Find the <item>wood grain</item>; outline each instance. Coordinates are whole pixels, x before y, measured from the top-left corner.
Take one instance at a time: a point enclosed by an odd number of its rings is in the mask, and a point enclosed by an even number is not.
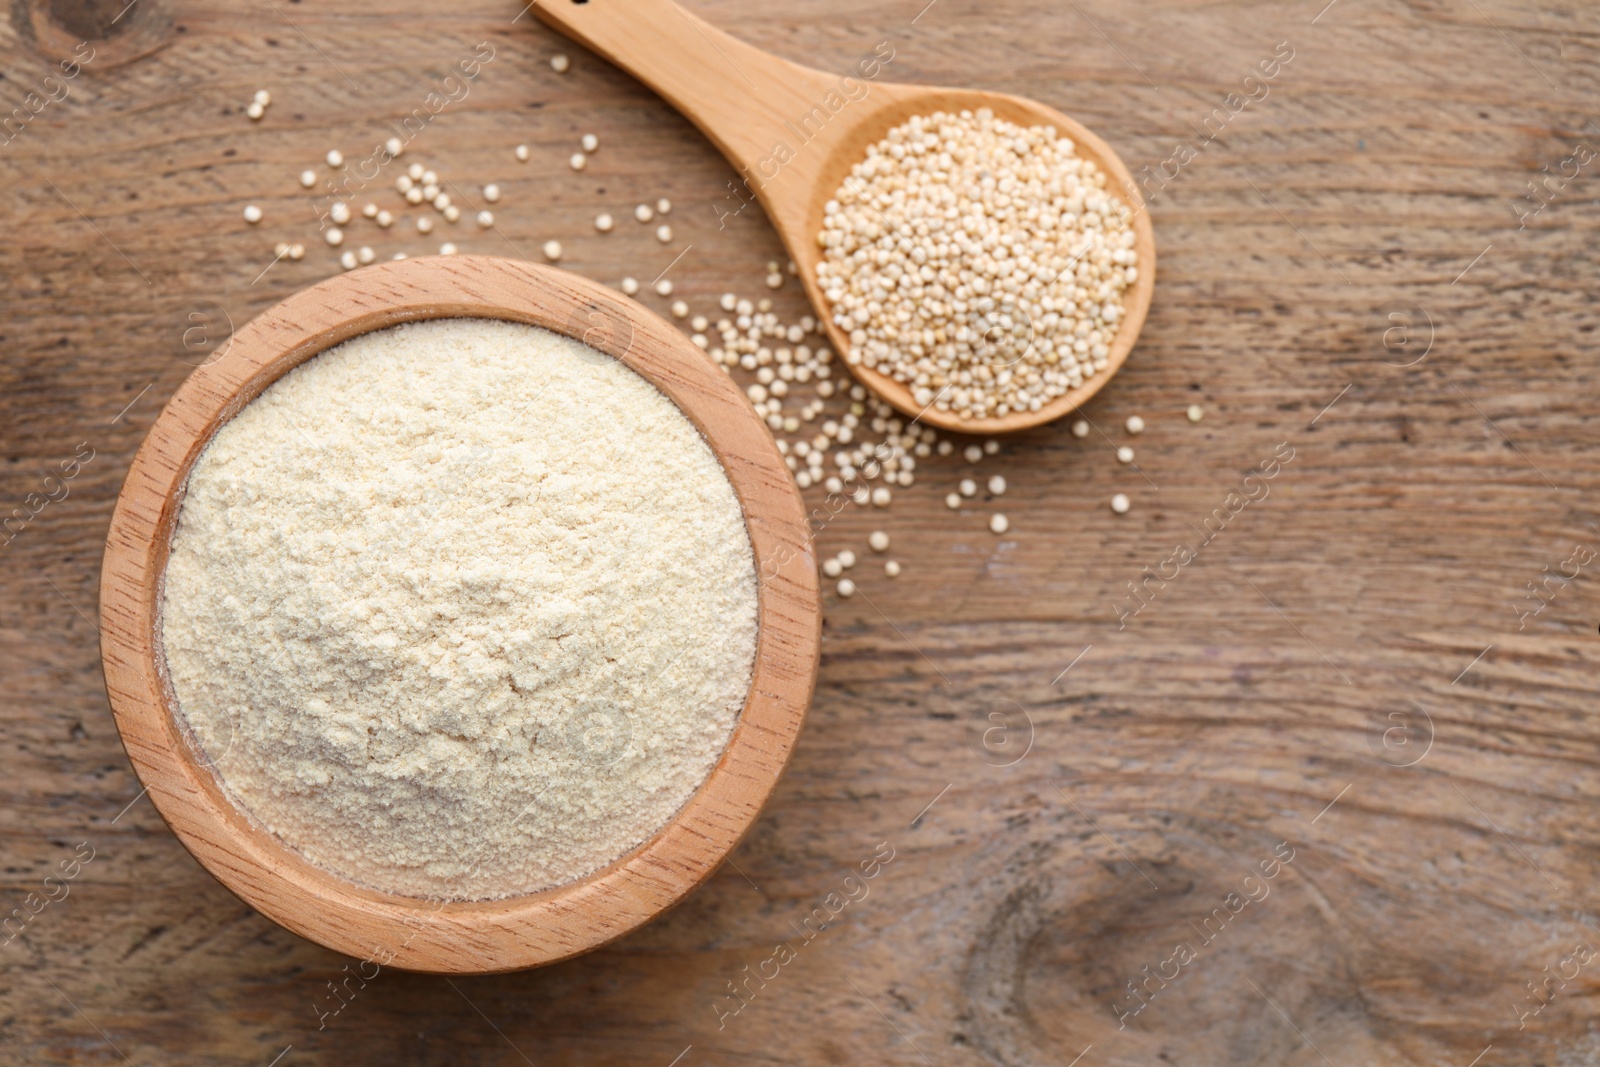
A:
[[[802,501],[771,437],[742,394],[712,362],[662,319],[577,275],[508,259],[478,256],[434,256],[380,264],[323,281],[286,299],[234,332],[222,350],[191,374],[152,427],[123,486],[108,534],[100,588],[100,635],[106,683],[119,733],[152,803],[196,859],[247,904],[297,933],[374,965],[437,973],[480,974],[516,970],[569,958],[625,935],[674,905],[713,873],[750,828],[788,760],[815,685],[820,624],[816,567]],[[526,323],[575,337],[656,385],[694,422],[721,463],[743,511],[757,567],[758,636],[748,698],[722,756],[705,781],[666,826],[624,856],[585,878],[539,893],[489,902],[429,901],[368,889],[312,864],[233,802],[177,710],[159,634],[163,577],[190,470],[223,424],[277,380],[310,358],[359,334],[412,321],[451,317],[493,318]]]
[[[704,22],[669,0],[634,0],[625,6],[554,0],[531,9],[541,19],[637,77],[668,100],[721,150],[740,175],[734,190],[734,205],[754,197],[779,233],[814,308],[829,308],[817,279],[825,208],[869,148],[912,117],[987,108],[1001,119],[1023,126],[1050,126],[1075,142],[1078,153],[1108,175],[1107,192],[1128,206],[1141,274],[1125,295],[1125,316],[1110,346],[1105,370],[1033,412],[1014,412],[1001,417],[973,419],[917,401],[909,386],[862,364],[851,369],[856,378],[899,411],[940,429],[973,434],[1018,432],[1051,422],[1081,407],[1113,378],[1138,340],[1152,297],[1156,274],[1156,247],[1150,215],[1124,162],[1099,136],[1062,112],[1018,95],[902,84],[877,79],[897,53],[887,40],[873,44],[866,56],[835,74],[816,70],[761,51]],[[840,354],[851,351],[850,336],[827,315],[821,315],[830,343]]]
[[[819,688],[788,771],[733,861],[666,917],[591,955],[529,973],[455,980],[386,971],[362,984],[355,962],[290,934],[239,902],[193,860],[150,805],[114,733],[94,625],[100,556],[119,488],[154,417],[204,355],[182,345],[193,314],[238,324],[338,269],[295,176],[333,147],[366,152],[486,39],[497,57],[407,148],[479,204],[478,182],[502,184],[495,231],[354,230],[381,255],[433,252],[447,235],[467,252],[535,258],[544,239],[562,240],[565,266],[606,284],[667,274],[696,313],[730,290],[804,314],[797,285],[766,295],[759,280],[783,246],[754,207],[717,227],[732,170],[688,122],[641,85],[505,5],[205,4],[138,0],[70,90],[1,150],[0,514],[10,515],[86,444],[94,456],[0,551],[0,766],[4,915],[89,844],[95,858],[0,951],[0,1058],[23,1063],[124,1064],[189,1065],[346,1064],[653,1065],[751,1064],[1046,1065],[1170,1064],[1492,1066],[1594,1062],[1592,964],[1530,1016],[1529,988],[1595,933],[1600,739],[1593,715],[1600,611],[1589,565],[1525,623],[1513,606],[1584,544],[1600,547],[1594,290],[1600,234],[1592,163],[1520,230],[1513,202],[1594,135],[1599,20],[1591,9],[1533,0],[1150,3],[921,3],[686,1],[686,8],[760,48],[821,70],[843,70],[880,38],[896,42],[893,80],[1009,92],[1044,101],[1101,133],[1138,175],[1164,161],[1282,40],[1296,51],[1280,77],[1150,201],[1163,264],[1140,346],[1085,414],[1109,436],[1076,440],[1060,422],[1015,437],[974,469],[955,457],[927,459],[888,510],[846,509],[817,533],[820,555],[856,550],[860,595],[826,599]],[[1111,1007],[1283,841],[1296,859],[1123,1031]],[[1297,457],[1122,630],[1112,607],[1285,441]],[[883,843],[897,851],[854,903],[721,1028],[714,1007]],[[58,62],[11,5],[0,33],[0,95],[14,108]],[[1007,494],[948,512],[942,499],[960,477],[1005,475]],[[670,196],[677,244],[662,247],[628,210]],[[881,579],[865,539],[887,530],[904,576]],[[1387,314],[1410,310],[1412,347],[1384,348]],[[993,712],[1024,734],[1033,746],[1012,766]],[[307,259],[268,267],[276,240],[306,240]],[[591,130],[603,144],[580,175],[565,161]],[[275,100],[259,126],[240,112],[262,86]],[[1134,412],[1151,424],[1137,440],[1116,430]],[[1013,532],[996,539],[984,521],[1001,507]],[[590,227],[601,210],[624,221],[607,236]],[[238,218],[250,201],[268,212],[257,229]],[[1138,472],[1114,461],[1121,443],[1135,446]],[[1118,490],[1134,498],[1126,517],[1105,507]]]

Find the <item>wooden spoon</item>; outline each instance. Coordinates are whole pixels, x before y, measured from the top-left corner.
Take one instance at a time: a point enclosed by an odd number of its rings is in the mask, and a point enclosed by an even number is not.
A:
[[[537,17],[641,79],[704,132],[745,178],[712,205],[720,219],[737,211],[753,192],[785,243],[837,352],[849,352],[849,338],[833,323],[815,275],[823,254],[817,242],[826,204],[869,147],[911,116],[989,107],[999,118],[1022,125],[1050,125],[1074,142],[1078,152],[1107,174],[1106,191],[1132,208],[1139,273],[1125,297],[1125,316],[1110,347],[1107,369],[1035,412],[1012,413],[1000,418],[964,419],[952,412],[917,404],[908,386],[859,364],[850,368],[857,378],[900,411],[947,430],[986,434],[1023,430],[1059,418],[1090,399],[1121,366],[1141,330],[1154,289],[1155,249],[1151,222],[1125,165],[1103,141],[1069,117],[1032,100],[998,93],[924,87],[876,80],[893,60],[896,43],[892,38],[867,47],[855,68],[843,77],[798,65],[741,42],[691,15],[671,0],[542,0],[532,8]]]

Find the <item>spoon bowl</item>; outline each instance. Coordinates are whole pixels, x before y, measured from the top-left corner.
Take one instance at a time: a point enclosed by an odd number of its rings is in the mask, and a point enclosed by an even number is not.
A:
[[[626,5],[582,0],[548,0],[532,8],[538,18],[641,79],[693,122],[741,173],[726,196],[710,205],[721,221],[757,200],[782,238],[830,340],[841,356],[851,351],[849,336],[834,323],[816,275],[824,254],[818,243],[826,205],[870,147],[913,116],[989,108],[998,118],[1023,126],[1051,126],[1074,143],[1077,154],[1106,174],[1105,192],[1129,207],[1138,261],[1138,278],[1124,293],[1124,315],[1110,346],[1105,370],[1037,410],[990,418],[967,418],[934,405],[917,404],[909,386],[862,364],[850,365],[851,373],[886,402],[907,415],[948,431],[975,434],[1014,432],[1050,422],[1076,409],[1097,393],[1125,361],[1140,332],[1152,298],[1155,274],[1155,241],[1150,219],[1126,166],[1107,144],[1072,118],[1036,101],[1005,94],[877,81],[896,53],[891,41],[883,41],[861,58],[851,74],[835,75],[793,63],[731,37],[683,10],[672,0],[630,0]]]

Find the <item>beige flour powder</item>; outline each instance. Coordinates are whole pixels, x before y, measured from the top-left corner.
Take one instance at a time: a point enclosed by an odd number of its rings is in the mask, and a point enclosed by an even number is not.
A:
[[[290,372],[221,428],[191,473],[165,577],[163,636],[173,691],[201,746],[241,805],[314,863],[381,890],[449,899],[497,898],[564,883],[599,868],[649,837],[686,801],[720,757],[749,689],[756,639],[756,580],[751,546],[732,487],[703,438],[674,404],[636,373],[576,341],[533,327],[477,318],[404,325],[354,338]]]

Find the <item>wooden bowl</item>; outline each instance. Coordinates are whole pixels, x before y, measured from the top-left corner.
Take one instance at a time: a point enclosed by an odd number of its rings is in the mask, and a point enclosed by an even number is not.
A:
[[[639,927],[673,905],[712,874],[751,826],[789,758],[814,686],[819,654],[820,612],[817,572],[802,500],[766,428],[731,379],[670,324],[606,288],[564,271],[504,259],[465,256],[410,259],[363,268],[305,289],[258,316],[234,335],[221,357],[190,374],[152,427],[127,476],[109,530],[101,580],[101,651],[110,701],[124,746],[153,803],[183,844],[224,885],[274,922],[330,948],[384,966],[443,973],[494,973],[543,965],[591,950]],[[533,894],[482,903],[429,901],[372,890],[311,864],[231,801],[180,717],[166,673],[159,626],[163,575],[189,471],[220,426],[291,368],[354,335],[409,321],[465,315],[530,323],[573,337],[625,363],[671,398],[698,427],[721,462],[743,510],[758,572],[758,634],[754,672],[747,701],[719,763],[670,823],[633,851],[582,880]]]

